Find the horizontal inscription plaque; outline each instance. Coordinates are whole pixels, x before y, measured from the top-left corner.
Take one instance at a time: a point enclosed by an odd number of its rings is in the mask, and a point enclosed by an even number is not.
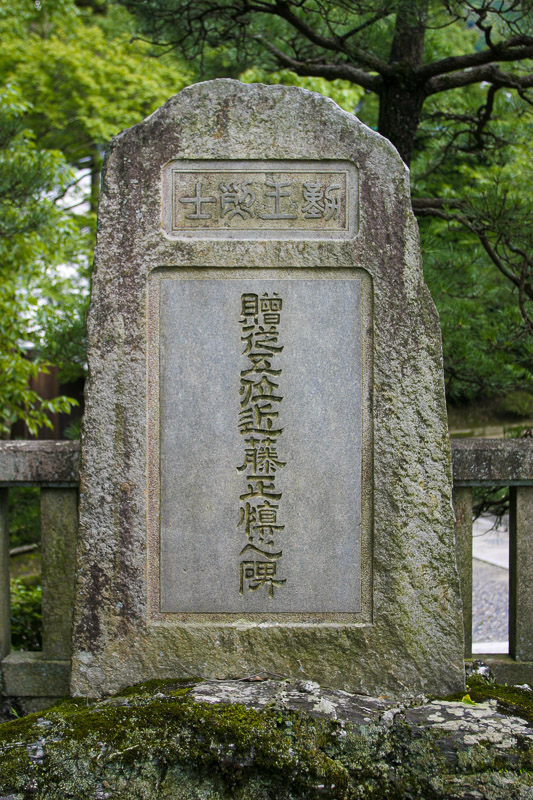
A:
[[[350,162],[334,161],[175,161],[166,165],[163,172],[163,231],[171,238],[272,238],[285,239],[308,238],[349,238],[357,232],[357,171]]]

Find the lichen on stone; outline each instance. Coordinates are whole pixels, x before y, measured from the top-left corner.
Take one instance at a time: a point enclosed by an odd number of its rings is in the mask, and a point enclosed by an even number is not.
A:
[[[45,712],[0,725],[0,796],[18,800],[29,798],[123,800],[296,800],[300,798],[426,800],[479,797],[489,800],[527,800],[533,796],[533,731],[526,720],[500,716],[493,701],[468,707],[459,700],[419,700],[398,707],[384,700],[326,690],[308,682],[266,681],[255,684],[235,681],[201,683],[193,681],[166,680],[145,682],[99,702],[71,697]],[[470,688],[473,696],[479,691],[503,692],[505,687]],[[500,729],[506,733],[501,741],[486,734]],[[477,725],[479,735],[471,745],[465,742]]]

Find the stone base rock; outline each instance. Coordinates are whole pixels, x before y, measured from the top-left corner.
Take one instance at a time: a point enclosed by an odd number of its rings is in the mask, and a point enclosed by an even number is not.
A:
[[[421,697],[407,705],[384,696],[377,698],[326,689],[311,681],[277,681],[260,676],[246,681],[151,681],[97,703],[78,698],[66,700],[48,711],[0,725],[0,800],[62,799],[131,800],[295,800],[299,798],[330,798],[336,800],[363,798],[527,800],[533,799],[533,693],[526,689],[482,685],[461,699],[431,700]],[[489,698],[476,704],[470,697]]]

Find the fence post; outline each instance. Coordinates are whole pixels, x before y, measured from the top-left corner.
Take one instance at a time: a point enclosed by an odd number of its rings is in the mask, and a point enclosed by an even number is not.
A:
[[[11,649],[10,602],[10,568],[9,545],[8,508],[8,496],[9,490],[6,488],[0,488],[0,659],[9,654]]]
[[[473,580],[472,573],[472,487],[453,487],[453,502],[456,520],[455,530],[456,538],[456,553],[463,606],[463,618],[465,647],[464,658],[470,658],[472,654],[472,584]]]
[[[71,655],[71,633],[75,588],[75,570],[78,520],[77,511],[77,490],[72,488],[61,489],[43,488],[41,492],[41,532],[43,605],[42,618],[43,640],[43,658],[51,660],[69,660]]]
[[[510,512],[509,607],[509,654],[518,661],[533,661],[533,487],[529,486],[510,487]]]

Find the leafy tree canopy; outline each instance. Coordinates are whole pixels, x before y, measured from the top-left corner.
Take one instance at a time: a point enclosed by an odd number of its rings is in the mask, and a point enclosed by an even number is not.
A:
[[[395,144],[405,161],[409,164],[423,105],[428,98],[457,88],[485,83],[496,91],[505,87],[522,94],[533,85],[533,76],[524,61],[533,58],[533,16],[527,0],[389,0],[122,0],[125,6],[139,16],[150,38],[179,49],[190,58],[202,57],[211,48],[232,43],[239,65],[266,65],[291,69],[298,75],[347,80],[376,95],[379,101],[379,131]],[[448,28],[447,44],[454,38],[459,46],[443,52],[441,32]]]
[[[462,400],[532,384],[533,237],[529,207],[532,180],[529,147],[533,78],[533,8],[528,0],[287,0],[119,0],[140,19],[146,37],[164,50],[175,49],[197,63],[200,74],[211,77],[217,74],[240,75],[241,79],[304,84],[331,96],[392,141],[411,168],[414,210],[420,221],[426,278],[441,313],[448,398]]]
[[[95,215],[101,156],[108,140],[123,128],[138,122],[186,84],[189,73],[174,59],[150,59],[150,46],[141,42],[129,43],[134,30],[128,13],[119,6],[78,8],[72,0],[4,0],[0,7],[0,218],[0,436],[7,436],[14,420],[23,418],[32,434],[48,422],[47,411],[66,411],[70,405],[64,397],[45,402],[28,388],[28,381],[51,364],[59,366],[62,380],[73,380],[85,371],[85,321],[95,224]]]
[[[0,376],[0,438],[8,436],[12,424],[18,419],[24,420],[31,433],[36,433],[39,427],[50,424],[46,411],[68,411],[73,403],[63,396],[51,401],[42,400],[29,386],[29,379],[48,369],[48,363],[41,358],[28,359],[28,351],[41,340],[37,317],[51,313],[47,301],[47,291],[53,281],[44,268],[48,267],[50,274],[64,259],[77,257],[79,244],[77,228],[67,216],[56,208],[50,195],[63,189],[71,178],[70,170],[59,152],[39,150],[30,132],[24,129],[23,117],[27,107],[14,88],[9,86],[0,93]]]
[[[111,6],[105,16],[77,7],[72,0],[41,0],[29,13],[27,0],[9,0],[12,11],[20,21],[14,32],[7,17],[0,17],[0,34],[4,43],[0,54],[0,78],[15,84],[31,106],[26,119],[42,147],[61,150],[69,163],[77,167],[88,166],[97,178],[104,146],[117,132],[138,122],[162,104],[191,80],[192,74],[174,59],[150,58],[151,48],[147,43],[130,41],[135,30],[129,14],[117,6]]]

